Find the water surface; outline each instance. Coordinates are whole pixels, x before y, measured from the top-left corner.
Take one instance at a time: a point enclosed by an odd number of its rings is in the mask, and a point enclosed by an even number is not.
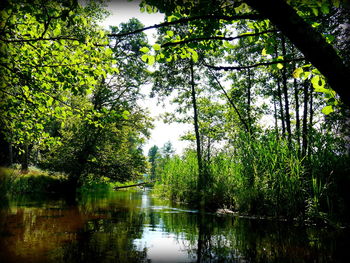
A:
[[[50,198],[14,199],[3,205],[0,211],[0,262],[159,262],[235,262],[239,263],[262,262],[349,262],[347,258],[350,246],[350,236],[347,231],[298,226],[282,222],[238,218],[228,215],[219,215],[211,214],[201,215],[195,210],[151,196],[150,190],[139,191],[129,190],[101,193],[87,193],[76,199]]]

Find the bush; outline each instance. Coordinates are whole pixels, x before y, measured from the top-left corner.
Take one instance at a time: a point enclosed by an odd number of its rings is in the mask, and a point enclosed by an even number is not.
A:
[[[43,171],[35,167],[30,167],[28,173],[24,174],[20,171],[16,165],[12,168],[0,168],[0,186],[2,195],[4,196],[8,194],[12,195],[17,194],[40,193],[48,193],[61,192],[66,190],[67,176],[62,174],[54,173],[50,173],[46,171]]]

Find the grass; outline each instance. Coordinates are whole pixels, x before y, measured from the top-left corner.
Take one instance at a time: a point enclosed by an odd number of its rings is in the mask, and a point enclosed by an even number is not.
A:
[[[25,194],[36,193],[52,193],[61,192],[65,189],[65,185],[68,179],[67,175],[45,171],[44,171],[36,167],[31,166],[27,173],[22,173],[18,165],[10,167],[0,167],[0,190],[2,196],[9,195]]]
[[[348,155],[339,155],[342,149],[338,148],[340,144],[329,139],[325,141],[322,137],[314,139],[312,155],[301,158],[295,145],[290,146],[286,140],[278,139],[272,134],[266,134],[257,139],[246,138],[243,134],[236,142],[235,147],[216,154],[207,165],[208,172],[207,185],[201,186],[204,190],[207,208],[229,208],[242,214],[259,215],[292,220],[307,220],[318,223],[336,221],[349,222],[350,212],[348,205],[350,198],[348,192],[350,185],[350,170],[349,165],[350,161]],[[170,159],[159,174],[159,180],[154,189],[155,193],[173,200],[190,203],[197,203],[197,182],[198,174],[196,156],[195,151],[188,151],[182,157],[176,156]]]

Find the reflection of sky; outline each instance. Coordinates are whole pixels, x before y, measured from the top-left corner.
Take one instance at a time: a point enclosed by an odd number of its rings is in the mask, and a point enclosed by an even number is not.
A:
[[[189,258],[188,250],[189,242],[185,240],[184,235],[176,235],[165,231],[164,223],[161,217],[155,226],[153,223],[143,225],[143,233],[141,239],[135,239],[133,242],[138,251],[143,251],[146,247],[147,251],[147,258],[151,260],[151,262],[192,262],[194,259]],[[148,190],[142,192],[141,201],[141,209],[148,215],[151,211],[156,212],[166,213],[168,212],[181,213],[180,209],[170,207],[166,205],[153,205]],[[196,211],[187,211],[191,213]]]
[[[135,239],[134,243],[138,250],[141,251],[145,248],[147,248],[147,258],[151,260],[151,262],[191,262],[196,259],[189,257],[187,249],[189,246],[189,242],[180,236],[178,237],[173,234],[165,232],[162,227],[162,222],[157,228],[146,226],[143,229],[143,234],[141,239]]]
[[[150,205],[150,199],[148,193],[148,191],[144,191],[142,192],[141,203],[141,208],[144,209],[149,207]]]

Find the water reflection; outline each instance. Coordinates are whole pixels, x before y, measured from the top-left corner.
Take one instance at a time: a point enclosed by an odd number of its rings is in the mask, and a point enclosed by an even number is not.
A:
[[[346,253],[350,244],[348,232],[344,231],[335,231],[313,228],[299,227],[286,224],[259,220],[250,220],[227,216],[220,216],[209,214],[201,214],[194,210],[152,197],[147,191],[122,191],[97,194],[84,194],[75,201],[71,199],[53,198],[45,199],[41,198],[10,200],[0,211],[0,262],[174,262],[347,262]]]

